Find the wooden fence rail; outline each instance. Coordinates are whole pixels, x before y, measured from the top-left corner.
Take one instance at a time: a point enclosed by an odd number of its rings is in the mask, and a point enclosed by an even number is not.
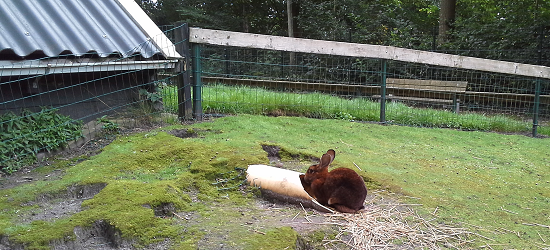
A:
[[[389,46],[350,43],[285,37],[215,30],[196,28],[190,28],[190,36],[189,41],[192,43],[250,48],[308,53],[356,57],[387,59],[392,60],[441,66],[490,72],[510,74],[532,77],[550,79],[550,67],[486,59],[432,52],[408,49]]]
[[[532,84],[533,94],[495,93],[466,91],[459,93],[447,93],[439,91],[427,92],[423,90],[415,89],[410,93],[411,97],[415,97],[425,98],[427,93],[430,96],[454,94],[453,98],[460,98],[461,101],[475,103],[505,104],[517,107],[529,106],[533,113],[533,135],[536,135],[541,104],[548,105],[550,99],[549,95],[541,95],[541,83],[543,79],[550,79],[550,67],[470,57],[464,56],[378,45],[348,43],[266,35],[235,32],[196,28],[189,28],[189,43],[194,44],[194,57],[199,58],[200,50],[195,49],[201,44],[232,47],[329,55],[362,58],[380,59],[383,65],[380,74],[380,85],[367,85],[315,83],[237,79],[225,79],[224,82],[239,84],[302,90],[329,91],[354,93],[358,95],[372,96],[377,94],[381,95],[380,116],[380,121],[385,123],[385,112],[386,94],[390,94],[391,88],[386,88],[386,80],[388,76],[386,70],[386,61],[390,60],[411,63],[503,74],[511,76],[532,77],[533,81],[526,86]],[[194,78],[193,86],[200,86],[202,78],[199,73]],[[204,77],[205,81],[212,80]]]

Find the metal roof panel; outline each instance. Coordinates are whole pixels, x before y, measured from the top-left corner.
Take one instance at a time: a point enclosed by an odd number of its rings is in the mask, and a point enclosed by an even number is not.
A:
[[[123,7],[114,0],[0,0],[0,60],[19,59],[31,59],[45,57],[56,57],[61,55],[90,56],[109,57],[107,56],[128,57],[139,55],[147,59],[156,55],[164,56],[163,48],[159,48],[151,42],[148,36],[140,27]]]

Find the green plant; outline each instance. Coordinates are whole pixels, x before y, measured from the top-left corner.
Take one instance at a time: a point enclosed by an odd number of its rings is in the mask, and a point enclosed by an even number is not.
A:
[[[157,102],[162,101],[162,95],[159,88],[156,88],[158,89],[154,92],[149,92],[145,89],[140,89],[139,91],[139,95],[144,97],[145,99],[150,101],[154,103]]]
[[[108,120],[106,115],[105,115],[101,117],[96,120],[100,123],[103,123],[102,127],[102,131],[107,135],[114,135],[119,133],[120,132],[120,128],[118,124],[109,120]]]
[[[348,113],[344,112],[339,112],[335,114],[334,117],[336,119],[351,121],[352,121],[356,118],[354,116]]]
[[[173,113],[177,113],[178,107],[178,101],[177,88],[173,86],[164,86],[160,88],[160,92],[162,96],[162,98],[164,109],[167,112]]]
[[[58,109],[48,108],[43,107],[40,112],[33,112],[26,109],[22,111],[20,116],[10,112],[0,116],[0,165],[1,171],[8,173],[12,173],[16,171],[24,165],[33,163],[36,159],[36,154],[41,151],[49,151],[57,149],[66,145],[68,141],[74,140],[82,136],[82,122],[73,120],[69,117],[57,113]]]

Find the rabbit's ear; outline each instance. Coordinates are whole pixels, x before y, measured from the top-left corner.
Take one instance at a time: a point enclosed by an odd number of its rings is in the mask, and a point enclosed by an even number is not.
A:
[[[334,161],[335,155],[335,151],[333,149],[329,149],[327,152],[327,154],[331,155],[332,158],[331,163],[333,159]]]
[[[328,167],[330,164],[334,159],[335,155],[335,151],[331,149],[329,150],[328,150],[326,154],[323,155],[320,161],[319,167],[324,168],[324,167]]]

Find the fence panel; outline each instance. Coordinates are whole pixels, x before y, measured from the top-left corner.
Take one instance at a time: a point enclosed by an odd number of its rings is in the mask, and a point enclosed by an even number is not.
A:
[[[546,128],[550,112],[549,80],[550,70],[546,67],[463,57],[437,53],[415,51],[383,46],[362,45],[237,33],[196,29],[191,29],[190,40],[178,33],[187,26],[181,25],[164,29],[172,41],[166,44],[174,45],[187,58],[144,58],[139,55],[100,57],[93,53],[81,56],[69,55],[29,60],[0,60],[0,148],[1,152],[0,168],[8,172],[27,162],[34,160],[40,152],[54,150],[60,146],[83,136],[89,140],[91,134],[110,124],[130,125],[163,122],[177,123],[181,119],[202,119],[202,113],[217,114],[246,113],[270,115],[300,115],[309,117],[381,122],[395,124],[509,132],[550,134]],[[465,87],[452,89],[448,84],[464,81]],[[211,43],[211,39],[218,34],[223,44]],[[23,130],[29,123],[40,125],[32,130]],[[137,43],[135,47],[149,47]],[[70,132],[77,127],[77,133]]]
[[[13,60],[9,58],[1,58],[0,63],[0,171],[11,172],[26,164],[30,164],[45,152],[54,151],[68,144],[77,147],[93,138],[100,131],[108,125],[111,130],[122,126],[131,126],[170,122],[174,123],[179,121],[176,115],[178,105],[176,79],[184,73],[179,70],[180,58],[166,58],[160,55],[144,58],[142,54],[120,53],[105,57],[98,56],[95,52],[83,55],[66,55],[28,60],[23,59]],[[135,44],[135,48],[143,48],[154,47],[150,43],[160,39],[152,39],[139,44]],[[121,54],[131,55],[123,58]],[[171,42],[165,46],[173,46]]]
[[[203,44],[201,54],[202,80],[206,83],[203,96],[206,109],[212,112],[252,112],[262,114],[293,114],[324,118],[348,117],[357,120],[386,122],[395,124],[509,132],[530,133],[536,135],[538,126],[545,125],[549,117],[550,87],[548,82],[550,71],[548,67],[421,51],[384,46],[354,44],[208,30],[191,28],[191,42]],[[382,79],[402,82],[400,86]],[[449,84],[459,84],[452,89]]]

